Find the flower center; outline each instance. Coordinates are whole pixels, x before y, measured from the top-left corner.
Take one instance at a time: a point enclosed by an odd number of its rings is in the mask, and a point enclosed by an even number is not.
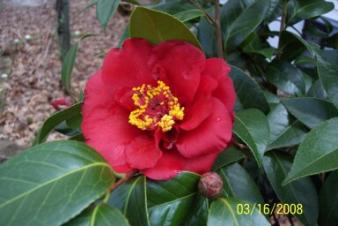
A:
[[[181,107],[177,97],[172,94],[169,87],[163,81],[159,80],[156,87],[149,85],[142,84],[141,86],[135,87],[131,90],[133,90],[132,100],[137,108],[130,113],[129,118],[129,123],[143,130],[152,130],[156,128],[160,128],[164,132],[170,131],[177,120],[182,120],[184,116],[184,107]]]

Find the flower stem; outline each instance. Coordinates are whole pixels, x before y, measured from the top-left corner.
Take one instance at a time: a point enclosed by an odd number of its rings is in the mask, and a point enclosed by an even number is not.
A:
[[[117,188],[121,185],[126,182],[133,177],[135,172],[133,171],[130,172],[125,175],[126,176],[122,178],[115,183],[114,183],[110,189],[110,193],[111,192]]]
[[[223,41],[221,25],[220,16],[220,7],[219,0],[214,0],[215,4],[215,20],[214,18],[215,24],[216,41],[217,55],[218,57],[223,58]]]

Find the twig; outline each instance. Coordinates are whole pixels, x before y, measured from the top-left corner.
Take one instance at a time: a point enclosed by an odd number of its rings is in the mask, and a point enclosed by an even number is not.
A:
[[[280,50],[281,44],[281,35],[284,30],[285,30],[286,26],[287,9],[287,1],[285,0],[283,2],[284,6],[283,11],[281,18],[281,22],[279,32],[278,50]]]
[[[215,4],[215,27],[216,39],[217,55],[218,57],[223,58],[223,42],[222,33],[220,17],[220,9],[219,0],[214,0]]]
[[[114,184],[112,186],[110,189],[110,193],[111,192],[117,188],[121,185],[126,182],[133,177],[135,172],[133,171],[131,172],[126,174],[125,177],[122,178]]]
[[[198,1],[192,0],[189,1],[196,7],[201,10],[210,24],[215,25],[216,25],[216,22],[213,17],[209,15],[207,11],[200,5]]]

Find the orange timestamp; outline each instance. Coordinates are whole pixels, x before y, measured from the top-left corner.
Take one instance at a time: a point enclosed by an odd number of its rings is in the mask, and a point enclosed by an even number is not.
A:
[[[296,215],[302,215],[304,212],[304,208],[303,204],[299,203],[276,203],[270,204],[266,203],[260,204],[262,203],[238,203],[236,206],[236,213],[239,215],[252,215],[257,211],[265,215],[270,215],[274,214],[279,215],[289,215],[287,214]]]

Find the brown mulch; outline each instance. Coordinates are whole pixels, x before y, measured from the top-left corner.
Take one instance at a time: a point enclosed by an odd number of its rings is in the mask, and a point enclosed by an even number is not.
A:
[[[57,19],[53,0],[44,5],[37,7],[16,7],[4,4],[0,14],[0,48],[12,61],[9,77],[2,84],[5,89],[5,107],[0,113],[0,139],[9,139],[20,145],[29,145],[32,141],[36,132],[46,118],[55,111],[50,104],[51,100],[61,97],[65,95],[60,86],[60,79],[61,65],[59,57],[60,53],[56,32]],[[83,89],[86,79],[97,70],[101,64],[103,55],[111,48],[116,46],[127,22],[127,18],[117,14],[112,18],[106,30],[102,30],[95,16],[95,7],[85,10],[88,0],[78,0],[70,2],[71,28],[72,34],[79,33],[93,33],[97,35],[90,37],[81,42],[75,67],[73,71],[73,86],[78,90]],[[30,41],[24,40],[27,34],[33,37]],[[59,135],[53,134],[50,139],[55,139]],[[73,35],[73,43],[79,39]],[[19,40],[19,44],[13,43]]]

